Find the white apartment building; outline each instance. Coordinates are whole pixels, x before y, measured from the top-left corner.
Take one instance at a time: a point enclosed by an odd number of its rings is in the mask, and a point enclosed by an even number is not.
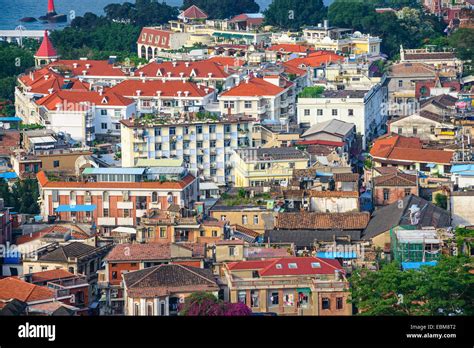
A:
[[[263,122],[266,121],[278,121],[282,118],[288,119],[294,115],[295,105],[295,101],[294,84],[283,78],[279,75],[268,75],[262,78],[252,77],[254,78],[247,77],[236,86],[222,93],[218,98],[219,103],[218,107],[218,111],[223,114],[232,115],[243,114],[251,117]]]
[[[96,134],[120,135],[120,120],[129,118],[136,113],[135,101],[118,95],[110,91],[106,93],[90,91],[70,91],[60,90],[44,97],[36,101],[40,124],[56,132],[62,132],[69,135],[74,140],[80,142],[86,145],[90,145],[95,139]]]
[[[299,97],[297,105],[297,116],[298,124],[304,128],[310,127],[316,124],[336,119],[349,123],[355,124],[356,128],[356,132],[362,136],[362,142],[365,149],[368,142],[383,133],[387,118],[384,104],[387,98],[387,89],[378,83],[368,90],[330,90],[324,91],[320,97],[310,98],[305,98]]]
[[[220,185],[233,181],[231,156],[234,149],[251,146],[252,142],[252,127],[254,120],[248,117],[231,116],[222,118],[172,117],[156,118],[152,120],[143,118],[123,120],[121,133],[122,149],[122,166],[127,167],[135,167],[139,159],[182,158],[186,164],[187,168],[198,175],[201,179],[210,180]]]
[[[179,80],[167,80],[163,78],[162,80],[148,80],[144,79],[134,80],[127,80],[113,87],[109,91],[128,98],[135,100],[137,104],[137,111],[141,113],[161,113],[172,114],[190,111],[197,112],[204,109],[206,105],[214,100],[216,92],[214,89],[199,83],[189,82],[185,79]]]

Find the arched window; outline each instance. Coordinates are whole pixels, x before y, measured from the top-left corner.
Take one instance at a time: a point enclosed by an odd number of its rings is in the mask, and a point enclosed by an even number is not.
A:
[[[153,305],[152,303],[148,303],[147,306],[147,314],[148,316],[152,316],[153,314]]]
[[[146,54],[146,50],[145,46],[141,46],[141,58],[145,58]]]
[[[150,47],[148,47],[147,54],[147,59],[153,58],[152,57],[152,48]]]

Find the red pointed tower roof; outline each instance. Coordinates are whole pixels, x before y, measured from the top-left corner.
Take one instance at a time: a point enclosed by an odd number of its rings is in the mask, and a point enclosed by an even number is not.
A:
[[[208,18],[208,16],[205,12],[195,5],[192,5],[184,11],[181,15],[181,17],[189,19],[204,19]]]
[[[55,12],[54,0],[48,0],[48,11],[46,12],[50,13]]]
[[[48,57],[49,58],[58,57],[57,52],[49,38],[48,33],[46,30],[44,33],[44,37],[40,47],[39,48],[35,55],[35,57],[39,57],[44,58]]]

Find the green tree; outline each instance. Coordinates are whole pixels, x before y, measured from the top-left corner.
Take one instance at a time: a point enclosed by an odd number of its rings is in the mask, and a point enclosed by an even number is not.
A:
[[[259,12],[260,8],[258,4],[253,0],[184,0],[182,8],[183,10],[193,5],[195,5],[204,11],[208,14],[209,18],[218,19],[223,19],[230,18],[236,15],[244,13],[255,13]]]
[[[271,25],[282,28],[298,30],[307,25],[315,25],[321,22],[326,16],[327,12],[322,0],[309,0],[305,1],[297,0],[273,0],[265,12],[265,23]]]
[[[418,270],[401,270],[399,264],[395,262],[384,265],[379,271],[359,270],[352,275],[351,280],[352,301],[358,309],[360,315],[472,315],[474,311],[474,279],[469,272],[472,267],[472,262],[469,257],[460,256],[458,257],[443,257],[436,266],[425,266]]]
[[[447,196],[439,193],[438,192],[435,196],[435,205],[441,208],[446,209],[447,209]]]

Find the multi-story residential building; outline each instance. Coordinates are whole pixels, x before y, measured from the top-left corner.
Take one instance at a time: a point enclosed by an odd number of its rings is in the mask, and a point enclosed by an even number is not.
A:
[[[229,69],[229,65],[225,65],[213,60],[203,60],[199,61],[177,61],[156,63],[158,62],[152,62],[137,70],[133,74],[132,78],[144,78],[148,80],[175,80],[182,81],[182,79],[191,79],[195,82],[200,83],[212,88],[221,90],[229,88],[233,86],[237,77],[234,71]]]
[[[101,230],[107,231],[116,226],[135,226],[148,209],[157,208],[166,210],[171,204],[175,204],[181,208],[191,209],[193,202],[197,201],[198,190],[196,178],[183,168],[170,174],[166,169],[163,171],[158,168],[86,168],[83,173],[83,181],[73,182],[50,181],[44,172],[39,172],[37,176],[40,188],[41,206],[41,214],[46,221],[49,216],[56,216],[59,221],[95,223]]]
[[[273,312],[279,315],[352,315],[352,307],[348,302],[349,296],[348,285],[343,268],[337,260],[308,257],[286,257],[256,261],[245,261],[231,262],[224,265],[224,274],[228,289],[229,300],[234,303],[240,302],[245,304],[255,312]]]
[[[98,292],[97,283],[98,277],[96,271],[102,267],[102,259],[107,254],[112,245],[108,244],[101,246],[96,246],[90,242],[84,242],[74,241],[69,243],[61,245],[57,243],[48,246],[48,248],[44,248],[41,252],[28,254],[23,257],[23,274],[27,275],[38,272],[62,269],[71,273],[83,275],[88,284],[89,288],[88,292],[89,294],[88,298],[90,302],[94,301]]]
[[[26,274],[21,278],[29,283],[36,285],[43,286],[61,293],[63,297],[69,295],[71,296],[69,303],[79,309],[78,314],[87,315],[88,313],[90,301],[89,300],[89,284],[85,276],[81,274],[74,274],[63,269],[59,268],[45,271]]]
[[[178,315],[179,309],[179,303],[183,303],[186,297],[192,293],[199,291],[211,293],[217,297],[219,291],[219,287],[211,271],[207,269],[198,268],[176,264],[163,264],[140,270],[129,272],[123,275],[124,293],[124,314],[127,315],[169,316]]]
[[[304,127],[310,127],[316,124],[336,119],[349,123],[355,124],[357,133],[360,134],[363,147],[366,148],[368,142],[380,135],[384,132],[386,120],[386,111],[383,106],[387,99],[387,88],[380,84],[377,84],[368,90],[329,90],[325,91],[318,97],[309,98],[303,97],[298,97],[297,112],[298,124]]]
[[[347,53],[348,54],[359,55],[376,56],[380,55],[380,47],[382,40],[378,37],[373,36],[348,29],[329,26],[328,20],[324,20],[324,25],[319,24],[318,26],[303,28],[303,37],[308,43],[313,45],[316,49]]]
[[[173,243],[178,242],[203,243],[212,243],[224,239],[226,232],[226,222],[212,219],[208,219],[204,220],[195,216],[193,217],[182,217],[180,213],[174,211],[176,207],[172,206],[168,209],[168,212],[152,211],[148,213],[146,218],[142,218],[137,232],[136,240],[140,242],[151,243]]]
[[[190,37],[189,33],[180,32],[154,27],[143,27],[137,42],[137,50],[139,58],[145,58],[148,60],[158,57],[158,52],[165,50],[175,50],[183,47]]]
[[[390,67],[387,75],[388,81],[388,115],[391,117],[409,115],[416,111],[417,111],[416,89],[416,82],[435,78],[436,74],[435,68],[427,64],[418,62],[416,63],[401,63],[395,64]]]
[[[391,166],[396,167],[401,170],[414,170],[422,172],[429,175],[443,176],[449,173],[454,155],[453,151],[448,149],[442,150],[424,148],[420,139],[415,137],[405,137],[398,135],[392,134],[380,138],[375,141],[370,151],[370,155],[374,163],[375,167]]]
[[[12,224],[10,212],[10,208],[6,207],[5,206],[4,199],[0,197],[0,245],[6,245],[7,243],[12,241]]]
[[[423,141],[445,143],[450,143],[454,142],[456,133],[456,126],[451,121],[451,117],[430,112],[426,110],[421,110],[419,112],[392,120],[389,124],[389,131],[404,136],[409,137],[411,136],[420,138]]]
[[[462,77],[463,65],[463,61],[456,57],[455,52],[442,52],[430,50],[426,48],[420,49],[404,49],[402,46],[400,49],[400,63],[418,63],[430,65],[440,71],[445,73],[453,71],[457,72]]]
[[[267,75],[262,78],[252,77],[254,78],[247,77],[237,85],[219,95],[219,109],[220,113],[229,115],[244,114],[252,117],[260,121],[270,121],[277,122],[282,118],[288,119],[294,115],[295,94],[293,88],[295,84],[283,78],[278,74],[274,75]]]
[[[416,175],[407,174],[400,172],[398,170],[391,174],[380,175],[373,178],[373,202],[375,206],[385,206],[401,200],[405,197],[411,195],[419,195],[418,179]]]
[[[185,79],[177,80],[168,80],[164,78],[161,80],[147,80],[144,78],[138,80],[136,79],[127,80],[109,89],[109,93],[114,93],[136,101],[137,107],[137,111],[141,113],[161,113],[172,114],[190,111],[197,112],[204,109],[204,107],[215,99],[216,90],[199,83],[190,82]]]
[[[222,201],[218,201],[215,205],[210,208],[209,213],[212,218],[225,222],[230,225],[241,225],[262,235],[266,229],[273,228],[274,216],[273,210],[258,204],[252,204],[228,205]]]
[[[198,175],[221,184],[232,181],[232,164],[231,160],[232,150],[251,145],[251,131],[254,120],[250,117],[230,116],[221,118],[191,115],[185,115],[184,118],[162,118],[158,117],[151,120],[145,118],[122,120],[122,164],[126,167],[134,167],[139,159],[171,158],[175,157],[184,159],[189,169],[198,173]]]
[[[308,167],[309,163],[309,156],[304,152],[292,147],[283,147],[279,148],[261,148],[239,149],[234,151],[233,159],[235,180],[233,184],[237,187],[250,187],[270,185],[272,182],[282,186],[292,178],[294,169],[304,169]]]
[[[194,248],[186,243],[181,244],[159,243],[151,243],[147,244],[119,244],[114,247],[104,259],[105,269],[99,271],[99,278],[98,285],[102,292],[101,305],[101,314],[124,314],[124,309],[123,276],[125,273],[140,270],[159,265],[172,263],[199,268],[203,268],[204,264],[204,247],[201,245]]]
[[[474,226],[474,216],[472,208],[474,204],[474,190],[469,189],[467,190],[459,191],[455,191],[450,194],[449,201],[449,206],[452,218],[452,223],[454,227],[460,226],[461,225],[469,227]]]
[[[18,77],[15,89],[15,105],[16,115],[20,117],[25,124],[43,124],[43,120],[39,112],[36,100],[60,90],[73,91],[89,91],[90,85],[75,78],[68,78],[46,67]]]
[[[120,132],[119,120],[130,118],[136,111],[135,102],[116,93],[110,91],[106,92],[84,91],[68,91],[60,90],[46,96],[36,101],[38,108],[38,112],[42,120],[41,124],[56,132],[61,132],[69,135],[72,139],[91,146],[96,134],[105,134],[118,135]]]
[[[326,71],[325,73],[326,66],[335,63],[341,62],[344,60],[344,56],[335,53],[331,51],[326,51],[318,51],[311,53],[306,57],[301,57],[292,59],[282,63],[285,68],[305,70],[308,71],[309,79],[312,83],[319,83],[325,79]]]

